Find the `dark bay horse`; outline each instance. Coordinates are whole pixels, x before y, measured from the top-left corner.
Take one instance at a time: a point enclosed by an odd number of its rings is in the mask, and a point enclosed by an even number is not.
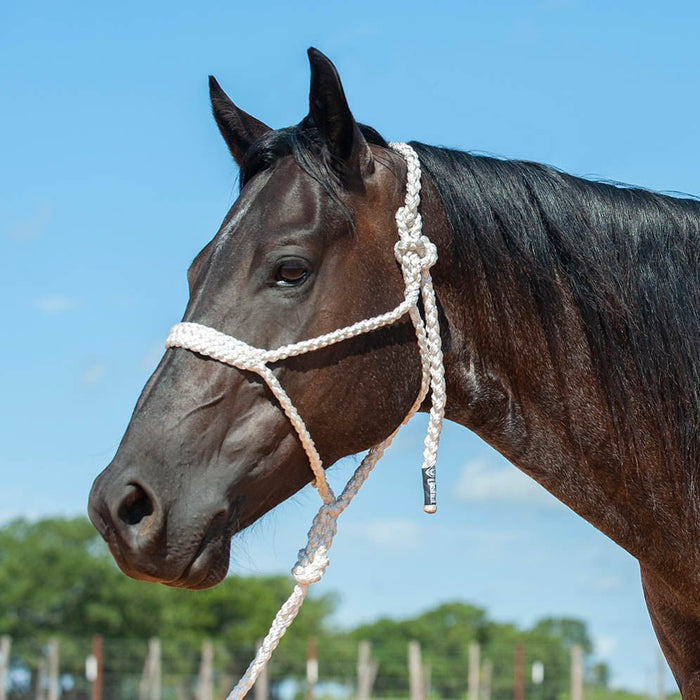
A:
[[[540,164],[491,158],[414,143],[423,171],[423,230],[440,251],[433,278],[440,306],[447,386],[447,417],[476,432],[516,465],[639,560],[645,597],[657,635],[685,698],[700,698],[700,202],[633,188],[579,179]],[[210,84],[214,118],[240,170],[241,193],[213,240],[200,252],[189,269],[190,299],[183,320],[205,324],[260,348],[272,348],[325,333],[394,308],[402,299],[403,283],[393,254],[396,209],[403,204],[406,166],[376,131],[353,120],[336,69],[325,56],[311,48],[310,113],[296,126],[275,131],[235,106],[212,77]],[[312,476],[298,437],[270,393],[258,377],[180,348],[168,349],[141,396],[115,458],[93,484],[89,513],[123,570],[132,577],[195,589],[214,585],[227,573],[230,537],[307,484]],[[306,422],[325,465],[378,443],[400,424],[420,388],[420,361],[408,318],[395,325],[274,365],[274,371]]]

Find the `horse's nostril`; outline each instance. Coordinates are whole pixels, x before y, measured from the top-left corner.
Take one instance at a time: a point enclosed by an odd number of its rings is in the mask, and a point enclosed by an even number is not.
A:
[[[121,521],[130,526],[137,525],[154,513],[154,506],[151,499],[143,488],[136,484],[132,483],[127,486],[127,492],[118,509],[118,516]]]

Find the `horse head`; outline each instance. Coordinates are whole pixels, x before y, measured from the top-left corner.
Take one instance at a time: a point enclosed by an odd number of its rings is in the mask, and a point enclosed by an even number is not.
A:
[[[351,114],[335,66],[319,52],[310,48],[311,80],[309,113],[299,125],[275,131],[237,107],[211,77],[211,101],[217,125],[240,170],[241,192],[212,241],[197,256],[188,271],[190,296],[183,320],[208,326],[259,348],[275,348],[326,333],[391,309],[403,300],[403,280],[394,256],[395,214],[404,201],[405,165],[374,130],[359,125]],[[218,583],[228,571],[230,538],[311,481],[313,476],[298,437],[268,387],[255,375],[181,348],[169,348],[145,387],[114,459],[96,480],[90,498],[89,513],[123,571],[136,578],[201,589]],[[311,353],[279,361],[271,367],[305,421],[325,466],[377,443],[399,426],[419,391],[421,368],[412,326],[407,317],[401,322]]]

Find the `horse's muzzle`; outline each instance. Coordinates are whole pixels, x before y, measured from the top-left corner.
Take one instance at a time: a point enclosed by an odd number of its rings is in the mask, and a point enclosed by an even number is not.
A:
[[[91,491],[88,508],[89,516],[94,525],[106,541],[121,567],[128,562],[127,567],[135,570],[126,572],[133,576],[151,579],[160,578],[148,574],[149,563],[153,564],[162,541],[165,521],[163,508],[149,488],[135,479],[125,478],[114,479],[106,469],[95,481]],[[136,576],[140,570],[146,576]]]
[[[225,576],[228,566],[230,534],[227,527],[228,518],[226,508],[194,519],[198,521],[192,536],[184,537],[176,519],[144,481],[125,475],[113,476],[108,468],[96,479],[90,494],[88,511],[91,521],[106,541],[113,556],[124,573],[136,579],[189,588],[205,588],[216,584]]]

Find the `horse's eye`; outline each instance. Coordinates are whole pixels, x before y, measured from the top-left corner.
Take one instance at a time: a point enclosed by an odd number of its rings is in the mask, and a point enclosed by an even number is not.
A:
[[[309,272],[306,266],[302,261],[296,260],[288,260],[280,263],[275,274],[275,280],[277,284],[283,286],[298,285],[302,283],[308,278]]]

